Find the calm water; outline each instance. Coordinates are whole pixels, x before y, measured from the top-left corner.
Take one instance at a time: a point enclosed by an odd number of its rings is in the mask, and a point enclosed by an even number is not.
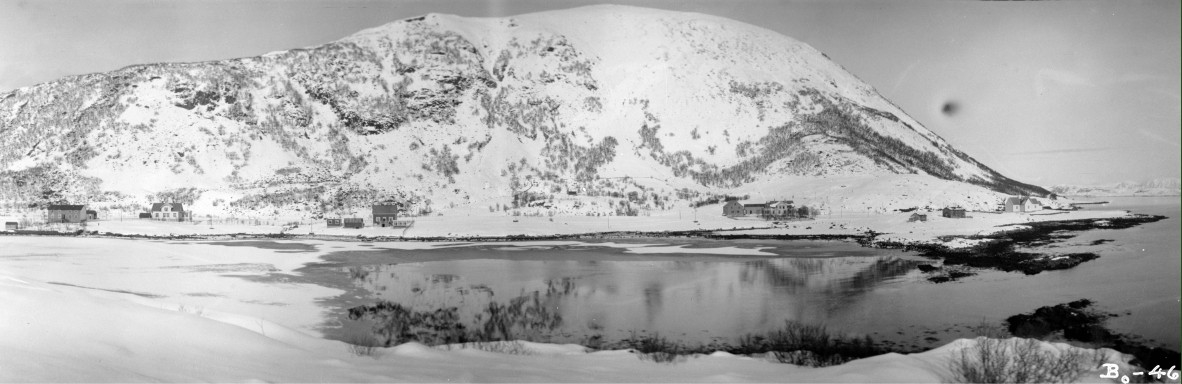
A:
[[[1177,198],[1104,198],[1113,204],[1091,209],[1123,209],[1168,216],[1166,220],[1129,229],[1085,231],[1047,251],[1066,252],[1085,250],[1099,253],[1102,257],[1069,270],[1030,275],[989,271],[954,283],[930,284],[914,267],[928,260],[893,250],[866,249],[850,243],[815,241],[695,241],[680,239],[643,239],[644,244],[680,244],[703,248],[725,247],[760,248],[779,256],[630,255],[616,248],[589,246],[513,246],[486,244],[415,251],[383,249],[329,255],[329,262],[307,268],[321,279],[337,279],[350,293],[323,303],[334,310],[338,319],[325,332],[337,339],[373,328],[370,322],[349,320],[344,309],[386,300],[420,313],[455,308],[453,321],[478,330],[495,318],[507,318],[513,337],[547,342],[588,344],[654,334],[690,344],[733,343],[738,336],[776,329],[787,319],[822,324],[839,331],[867,335],[905,347],[928,347],[971,334],[969,328],[983,322],[999,323],[1008,316],[1081,298],[1093,299],[1100,309],[1122,315],[1109,321],[1112,329],[1178,349],[1180,320],[1179,205]],[[1086,245],[1099,238],[1115,241],[1097,246]]]

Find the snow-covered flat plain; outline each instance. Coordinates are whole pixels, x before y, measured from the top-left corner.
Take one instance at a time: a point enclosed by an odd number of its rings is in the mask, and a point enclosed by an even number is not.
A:
[[[298,268],[331,251],[364,249],[365,244],[352,242],[280,241],[265,244],[112,239],[98,238],[2,236],[0,244],[0,382],[280,381],[285,382],[439,382],[443,381],[590,382],[939,382],[948,380],[948,358],[975,341],[960,340],[934,350],[910,355],[887,354],[826,368],[808,368],[722,353],[692,357],[681,363],[665,364],[642,360],[629,351],[588,351],[579,345],[524,344],[530,355],[515,355],[456,348],[448,350],[412,343],[378,350],[374,356],[355,356],[345,343],[322,338],[318,328],[324,320],[316,301],[343,293],[339,290],[290,280]],[[649,244],[617,244],[633,250],[670,248],[656,240]],[[423,243],[383,243],[384,247],[415,248],[429,246]],[[1044,348],[1065,349],[1065,344],[1044,344]],[[528,247],[530,243],[506,243],[507,246]],[[678,248],[676,252],[690,252],[695,248]]]

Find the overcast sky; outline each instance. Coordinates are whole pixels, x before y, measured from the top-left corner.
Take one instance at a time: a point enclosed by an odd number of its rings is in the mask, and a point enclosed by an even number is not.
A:
[[[1182,116],[1179,1],[1037,2],[811,1],[652,1],[615,1],[614,3],[713,14],[761,26],[809,43],[871,85],[933,131],[978,160],[1012,178],[1041,185],[1090,184],[1180,176]],[[211,60],[245,56],[330,42],[365,28],[431,12],[476,16],[503,16],[598,3],[589,1],[175,1],[166,3],[130,1],[0,1],[0,92],[73,74],[107,71],[138,63]]]

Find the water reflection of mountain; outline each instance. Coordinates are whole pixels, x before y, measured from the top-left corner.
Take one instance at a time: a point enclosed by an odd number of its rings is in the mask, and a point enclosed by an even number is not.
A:
[[[642,261],[512,260],[488,259],[373,265],[347,268],[343,270],[356,285],[371,293],[374,299],[396,304],[409,313],[428,312],[455,307],[454,317],[469,332],[481,329],[478,339],[502,337],[506,335],[540,341],[582,342],[591,338],[619,340],[636,331],[658,332],[676,339],[704,342],[777,328],[786,319],[821,323],[879,286],[898,280],[920,262],[892,256],[871,257],[787,258],[746,261],[708,261],[678,260]],[[384,338],[398,333],[387,331]]]
[[[747,284],[768,284],[773,287],[792,293],[803,291],[832,293],[842,295],[854,295],[872,288],[886,281],[893,280],[906,274],[922,262],[889,256],[885,257],[810,259],[777,259],[744,263],[744,267],[740,272],[740,280]]]

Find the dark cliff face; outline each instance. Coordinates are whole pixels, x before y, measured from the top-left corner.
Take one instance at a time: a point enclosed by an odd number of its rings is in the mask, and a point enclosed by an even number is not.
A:
[[[179,175],[201,188],[244,191],[243,206],[252,206],[251,196],[290,194],[289,201],[311,199],[310,208],[334,207],[393,197],[424,201],[446,190],[448,202],[490,195],[500,187],[513,201],[546,198],[578,184],[584,194],[634,190],[657,201],[703,195],[782,175],[824,176],[869,173],[921,174],[979,185],[1000,192],[1046,195],[1046,189],[1010,180],[953,148],[810,47],[732,21],[689,14],[620,8],[597,8],[496,20],[477,20],[435,15],[401,21],[329,44],[240,59],[195,63],[138,65],[107,73],[74,76],[0,95],[0,166],[5,174],[4,192],[33,200],[74,195],[98,196],[111,189],[98,174]],[[553,29],[553,20],[587,18],[588,12],[651,21],[665,35],[609,44],[592,41],[598,36]],[[676,193],[603,179],[606,170],[616,173],[635,167],[657,169],[667,178],[682,179]],[[699,38],[742,38],[748,34],[774,48],[746,60],[728,51],[711,52]],[[769,63],[782,63],[787,81],[758,80],[744,74]],[[139,189],[156,194],[194,186],[147,183]],[[701,104],[726,114],[701,112]],[[667,36],[689,36],[687,43]]]

